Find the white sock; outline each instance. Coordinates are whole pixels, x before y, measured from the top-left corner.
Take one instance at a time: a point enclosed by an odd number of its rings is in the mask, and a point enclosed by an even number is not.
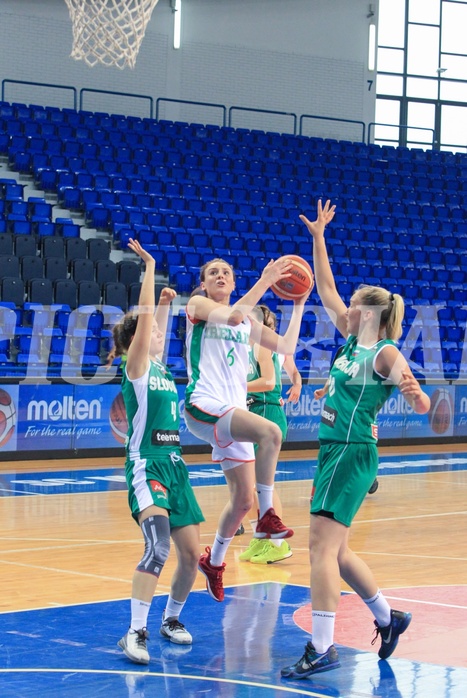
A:
[[[256,483],[256,490],[258,498],[259,508],[259,518],[261,518],[269,509],[273,507],[273,493],[274,487],[273,485],[269,486],[258,483]]]
[[[391,621],[391,609],[387,601],[381,591],[378,589],[377,593],[372,597],[368,599],[362,599],[372,613],[380,627],[385,627],[389,625]]]
[[[332,612],[312,610],[312,642],[318,654],[322,654],[326,652],[329,647],[333,644],[335,617],[336,614]]]
[[[167,620],[169,618],[178,618],[186,602],[181,602],[174,599],[169,595],[164,613],[164,620]]]
[[[270,542],[277,547],[281,547],[281,546],[284,541],[284,539],[269,539],[269,543]]]
[[[211,565],[216,566],[221,566],[223,562],[229,545],[233,537],[227,538],[220,536],[219,532],[216,532],[215,540],[211,549]]]
[[[147,621],[151,603],[147,603],[138,599],[132,598],[131,601],[131,619],[130,628],[135,631],[147,627]]]

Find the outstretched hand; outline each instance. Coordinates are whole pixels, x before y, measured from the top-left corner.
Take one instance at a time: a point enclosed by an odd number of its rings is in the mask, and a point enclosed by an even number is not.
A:
[[[177,295],[176,291],[173,289],[168,287],[164,287],[161,291],[159,299],[158,305],[168,305],[174,300]]]
[[[284,257],[275,260],[271,260],[263,270],[260,278],[267,280],[269,287],[273,284],[278,282],[279,280],[287,278],[290,276],[290,270],[292,266],[291,260]]]
[[[331,222],[335,214],[336,205],[331,205],[330,200],[327,200],[323,209],[321,198],[320,200],[319,198],[317,206],[317,219],[314,221],[310,221],[306,216],[302,215],[299,216],[300,220],[305,224],[312,237],[317,237],[324,236],[324,231],[327,224]]]
[[[128,242],[128,247],[134,252],[146,263],[155,262],[155,261],[151,254],[144,249],[141,245],[138,240],[130,238]]]

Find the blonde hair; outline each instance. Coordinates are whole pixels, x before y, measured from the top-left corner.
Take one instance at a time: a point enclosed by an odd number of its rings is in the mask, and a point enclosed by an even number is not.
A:
[[[380,318],[380,327],[384,328],[387,338],[396,341],[401,337],[403,331],[402,326],[405,310],[405,305],[402,296],[396,293],[392,293],[385,289],[377,286],[362,285],[357,288],[359,304],[366,306],[379,306],[383,308]]]

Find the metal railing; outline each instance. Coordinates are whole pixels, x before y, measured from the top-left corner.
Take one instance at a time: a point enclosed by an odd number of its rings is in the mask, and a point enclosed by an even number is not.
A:
[[[58,89],[68,90],[73,92],[73,107],[76,111],[77,105],[77,90],[75,87],[67,85],[59,85],[47,83],[28,81],[9,79],[2,79],[2,86],[1,97],[2,101],[6,101],[5,98],[5,86],[8,84],[19,84],[28,85]]]
[[[361,142],[364,143],[365,141],[365,131],[366,129],[365,124],[363,121],[322,116],[318,116],[306,114],[300,116],[299,135],[303,135],[303,123],[304,119],[309,119],[329,121],[356,124],[360,125],[362,128],[362,137]]]
[[[404,129],[408,130],[410,129],[428,131],[432,132],[431,147],[434,148],[436,144],[435,139],[435,131],[433,128],[425,127],[420,127],[412,126],[404,124],[390,124],[378,122],[370,122],[368,125],[368,138],[367,143],[370,144],[371,140],[372,127],[377,126],[381,126],[393,128],[398,129]],[[394,142],[398,146],[401,139],[394,139]],[[381,138],[377,140],[385,140],[383,141],[393,140],[388,138]],[[416,141],[422,145],[428,145],[428,142],[420,142]]]
[[[293,130],[291,134],[296,135],[297,121],[297,115],[294,113],[282,111],[263,109],[255,108],[251,108],[236,106],[231,106],[229,109],[229,113],[228,126],[231,127],[232,125],[232,114],[234,110],[248,112],[262,113],[267,114],[287,116],[293,118]]]
[[[154,107],[154,101],[152,97],[147,95],[142,95],[138,94],[115,91],[87,88],[81,88],[79,95],[79,107],[80,111],[83,110],[83,97],[85,93],[96,93],[114,95],[118,96],[135,98],[149,101],[149,118],[153,119]]]
[[[227,116],[227,107],[223,104],[190,100],[186,100],[163,97],[157,98],[154,111],[154,98],[148,95],[89,88],[82,88],[79,92],[79,111],[84,109],[84,94],[89,93],[118,96],[146,100],[149,104],[149,118],[159,121],[160,117],[160,107],[162,103],[181,104],[212,108],[222,111],[222,126],[233,126],[233,116],[235,112],[246,112],[289,117],[293,120],[291,134],[297,135],[297,121],[298,123],[298,135],[302,136],[305,120],[318,120],[326,122],[336,122],[344,124],[354,124],[361,128],[361,142],[370,144],[374,133],[374,127],[380,126],[407,131],[411,129],[431,132],[431,145],[434,149],[437,145],[435,138],[435,128],[411,126],[404,124],[391,124],[376,122],[370,122],[367,127],[364,121],[317,115],[303,114],[298,118],[296,113],[283,111],[245,107],[234,105],[229,107]],[[74,86],[10,79],[6,78],[2,80],[1,100],[6,102],[6,86],[14,84],[35,86],[68,91],[72,93],[73,99],[73,109],[78,110],[78,91]],[[378,138],[378,140],[393,141],[395,145],[399,145],[400,139]],[[428,142],[413,141],[422,145],[430,145]]]
[[[221,109],[223,113],[222,121],[222,125],[225,126],[226,124],[226,109],[225,105],[213,103],[195,101],[191,100],[186,100],[167,98],[160,97],[156,101],[156,112],[155,117],[157,122],[159,119],[159,107],[162,102],[175,103],[191,105],[202,106],[208,106],[206,107]]]

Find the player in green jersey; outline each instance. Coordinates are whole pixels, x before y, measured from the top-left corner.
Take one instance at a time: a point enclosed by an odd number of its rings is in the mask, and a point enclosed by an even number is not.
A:
[[[282,434],[282,443],[285,439],[287,434],[287,421],[283,407],[282,390],[282,368],[286,371],[292,385],[287,392],[289,402],[297,403],[300,396],[302,384],[301,376],[296,366],[292,355],[282,356],[256,344],[250,347],[250,357],[247,387],[247,403],[249,411],[265,418],[279,426]],[[255,564],[270,564],[290,557],[292,552],[287,541],[271,539],[258,539],[253,536],[247,549],[238,556],[241,561],[249,561]],[[265,305],[261,304],[255,307],[252,312],[255,318],[271,329],[276,331],[277,321],[276,314]],[[254,533],[256,528],[258,508],[256,504],[250,512],[250,524]],[[273,504],[275,511],[282,517],[282,506],[275,488]]]
[[[335,615],[340,596],[340,577],[361,597],[375,617],[376,637],[381,636],[380,659],[387,659],[395,650],[399,637],[407,628],[412,614],[392,609],[380,590],[368,566],[349,547],[350,525],[376,475],[378,464],[376,415],[396,386],[416,413],[425,414],[430,408],[430,399],[422,390],[395,343],[401,337],[404,306],[403,298],[380,287],[360,286],[353,295],[348,309],[338,293],[329,261],[324,236],[325,227],[334,217],[335,208],[328,200],[324,207],[319,200],[317,220],[311,223],[305,216],[300,216],[313,238],[313,258],[318,294],[331,319],[347,341],[331,369],[329,379],[329,390],[323,410],[319,433],[320,449],[312,494],[310,528],[311,595],[312,599],[312,642],[307,643],[303,656],[296,663],[282,669],[282,676],[289,678],[302,678],[338,667],[340,662],[333,642]]]
[[[141,288],[138,308],[124,316],[113,330],[116,356],[127,355],[123,365],[122,390],[128,422],[125,471],[129,493],[129,503],[133,516],[140,526],[144,541],[144,554],[134,573],[132,587],[130,630],[117,644],[134,663],[148,664],[149,658],[146,642],[148,638],[147,619],[160,574],[169,553],[171,536],[176,549],[178,564],[172,579],[171,587],[159,633],[173,643],[187,645],[192,644],[192,636],[178,619],[196,578],[200,543],[199,524],[204,519],[189,481],[187,469],[181,456],[179,429],[179,405],[177,389],[170,373],[159,357],[163,354],[170,303],[177,294],[170,288],[162,289],[157,309],[155,309],[155,263],[153,257],[142,248],[138,241],[130,239],[128,247],[145,261],[146,269]]]
[[[329,393],[330,379],[329,381],[329,377],[322,388],[319,388],[314,391],[314,396],[316,400],[320,400],[324,397]],[[379,484],[377,477],[376,477],[368,490],[368,494],[373,494],[378,490]],[[338,357],[344,347],[340,347],[332,360],[331,367]]]

